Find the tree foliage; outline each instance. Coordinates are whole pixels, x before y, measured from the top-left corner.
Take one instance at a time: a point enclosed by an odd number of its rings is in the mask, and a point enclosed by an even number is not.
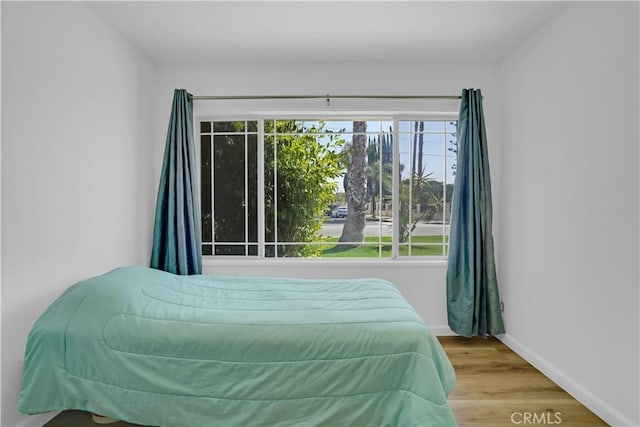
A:
[[[457,142],[457,132],[453,132],[450,136],[448,140],[449,147],[447,147],[447,150],[456,155],[456,160],[450,165],[454,178],[456,174],[457,162],[457,155],[458,151]],[[449,125],[457,128],[457,122],[449,122]]]
[[[273,122],[266,122],[265,135],[265,198],[266,256],[276,256],[276,247],[267,243],[275,241],[276,237],[278,242],[310,242],[319,240],[317,235],[324,220],[324,209],[334,201],[334,193],[337,188],[336,180],[342,173],[342,160],[341,148],[345,140],[329,135],[327,140],[320,142],[316,134],[324,131],[322,122],[319,128],[304,129],[302,122],[290,120],[276,122],[277,140],[268,133],[273,132]],[[322,248],[318,245],[277,245],[277,256],[318,256]]]

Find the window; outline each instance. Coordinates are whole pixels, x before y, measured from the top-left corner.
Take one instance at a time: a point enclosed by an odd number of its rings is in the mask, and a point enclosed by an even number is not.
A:
[[[456,156],[456,121],[346,118],[324,120],[266,118],[246,121],[200,121],[201,194],[203,255],[269,258],[301,257],[312,258],[396,258],[427,256],[446,256],[448,248],[449,217]]]

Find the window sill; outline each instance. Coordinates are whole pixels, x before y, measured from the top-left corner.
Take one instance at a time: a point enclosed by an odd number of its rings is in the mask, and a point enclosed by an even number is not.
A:
[[[337,267],[346,268],[355,267],[413,268],[442,268],[447,266],[447,259],[444,257],[437,257],[406,259],[368,259],[364,258],[342,259],[294,259],[290,258],[286,259],[264,259],[241,257],[203,256],[203,267],[268,267],[272,266],[276,267],[286,267],[320,268]]]

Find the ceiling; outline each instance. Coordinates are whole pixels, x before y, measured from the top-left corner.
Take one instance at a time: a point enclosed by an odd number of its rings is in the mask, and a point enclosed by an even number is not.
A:
[[[235,1],[89,1],[85,3],[156,63],[197,63],[263,61],[416,61],[493,60],[500,59],[564,6],[564,2],[539,1],[309,1]]]

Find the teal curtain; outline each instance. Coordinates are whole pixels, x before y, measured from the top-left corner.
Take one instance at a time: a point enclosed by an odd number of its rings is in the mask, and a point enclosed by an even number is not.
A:
[[[196,166],[192,119],[193,115],[192,96],[183,89],[175,89],[168,130],[156,207],[153,244],[150,267],[181,275],[200,274],[202,270],[202,262],[200,220],[198,199]]]
[[[504,326],[501,314],[501,307],[496,275],[492,229],[492,200],[486,134],[483,112],[481,90],[463,89],[458,123],[457,156],[456,174],[452,201],[451,216],[450,243],[447,274],[447,300],[448,322],[451,329],[461,336],[484,336],[504,333]]]

